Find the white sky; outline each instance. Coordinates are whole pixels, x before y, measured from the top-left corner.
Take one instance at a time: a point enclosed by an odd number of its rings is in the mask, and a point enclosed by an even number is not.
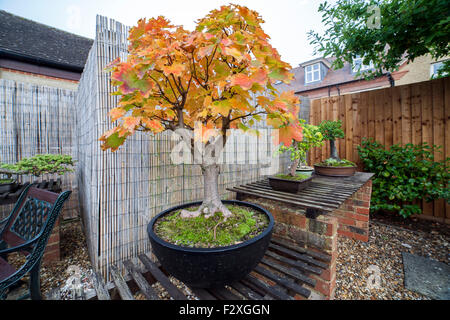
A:
[[[174,24],[181,25],[190,30],[194,29],[196,20],[204,16],[211,10],[232,2],[220,0],[73,0],[0,0],[0,9],[35,21],[90,38],[95,38],[95,18],[97,14],[103,15],[131,26],[135,24],[139,18],[162,15],[171,20]],[[271,43],[280,53],[283,60],[295,67],[300,63],[313,58],[313,47],[309,45],[307,34],[308,30],[322,31],[321,15],[317,11],[319,4],[325,0],[236,0],[232,3],[241,4],[259,12],[265,21],[263,27],[265,31],[271,38]]]

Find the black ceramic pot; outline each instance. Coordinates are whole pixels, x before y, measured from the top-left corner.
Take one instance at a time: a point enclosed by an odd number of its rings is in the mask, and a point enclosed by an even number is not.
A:
[[[158,237],[153,230],[155,222],[161,217],[174,211],[194,206],[199,206],[202,202],[194,202],[185,204],[165,210],[152,219],[147,228],[153,252],[158,259],[164,269],[170,274],[190,287],[199,288],[209,288],[222,286],[242,279],[254,269],[263,257],[268,247],[271,237],[274,224],[274,220],[271,214],[263,208],[254,204],[240,201],[228,200],[224,200],[223,204],[230,204],[248,207],[254,210],[265,214],[269,219],[269,226],[259,235],[249,240],[236,245],[213,248],[192,248],[175,245],[167,242]]]
[[[0,184],[0,194],[5,193],[11,193],[17,190],[18,184],[16,181],[15,181],[8,183],[4,183]]]
[[[313,179],[313,175],[305,179],[301,180],[296,180],[284,179],[273,176],[269,176],[268,178],[269,180],[269,184],[272,188],[273,189],[277,191],[282,191],[292,193],[296,193],[308,187]]]

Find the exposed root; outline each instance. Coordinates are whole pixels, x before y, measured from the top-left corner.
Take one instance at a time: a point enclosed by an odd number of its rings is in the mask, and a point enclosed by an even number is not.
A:
[[[225,220],[218,223],[214,228],[214,238],[213,238],[215,242],[216,238],[216,230],[218,226],[226,221],[226,217]]]
[[[220,201],[215,201],[213,202],[205,202],[196,210],[195,211],[181,210],[180,216],[183,218],[193,218],[197,217],[202,214],[204,214],[205,218],[209,218],[213,216],[216,212],[221,212],[224,218],[224,221],[226,221],[228,217],[232,215],[231,211]]]

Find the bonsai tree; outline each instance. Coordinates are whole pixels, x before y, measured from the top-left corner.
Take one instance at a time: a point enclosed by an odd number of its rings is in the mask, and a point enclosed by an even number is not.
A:
[[[292,177],[296,175],[296,169],[300,163],[306,163],[307,152],[309,149],[323,145],[323,136],[318,127],[310,124],[306,124],[304,119],[300,119],[299,121],[302,128],[303,137],[301,141],[297,141],[293,140],[291,146],[287,147],[283,145],[279,148],[279,152],[290,152],[290,156],[292,163],[288,174]]]
[[[50,154],[39,154],[29,158],[24,158],[14,164],[10,164],[0,163],[0,173],[6,175],[10,179],[12,175],[33,175],[38,177],[44,174],[57,174],[62,175],[68,172],[72,172],[74,163],[70,155]]]
[[[319,125],[319,130],[323,136],[323,140],[328,140],[330,144],[330,158],[336,160],[340,162],[341,160],[338,155],[337,148],[336,150],[335,140],[339,138],[344,138],[345,136],[344,132],[341,128],[342,124],[341,120],[336,121],[332,121],[324,120]]]
[[[258,13],[242,6],[231,4],[212,11],[204,18],[198,21],[196,29],[192,32],[172,24],[164,17],[139,20],[138,24],[129,31],[129,54],[126,61],[114,60],[107,69],[112,72],[112,83],[117,86],[116,95],[121,95],[119,105],[108,113],[112,121],[117,121],[116,126],[101,136],[102,149],[114,151],[130,136],[138,130],[156,134],[166,130],[182,129],[191,138],[191,153],[196,148],[211,150],[211,154],[217,156],[216,147],[224,148],[227,140],[227,130],[234,129],[257,133],[251,126],[255,121],[263,121],[279,131],[279,137],[276,142],[290,146],[293,140],[298,141],[302,140],[302,129],[298,121],[299,101],[293,92],[278,93],[272,84],[277,81],[289,83],[293,76],[289,71],[292,67],[282,60],[277,50],[270,45],[268,36],[261,27],[262,19]],[[181,217],[194,217],[204,214],[207,218],[220,211],[226,219],[232,214],[221,202],[218,190],[219,167],[216,161],[201,161],[201,167],[204,179],[204,197],[202,205],[195,211],[182,210]],[[193,131],[200,128],[202,133],[194,135]]]

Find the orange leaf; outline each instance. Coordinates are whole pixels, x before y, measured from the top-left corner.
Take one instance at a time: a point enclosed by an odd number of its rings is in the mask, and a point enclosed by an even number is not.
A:
[[[130,133],[134,133],[136,126],[138,126],[141,120],[139,117],[135,117],[129,116],[124,118],[123,127],[129,131]]]
[[[186,68],[183,64],[179,63],[173,63],[172,65],[168,66],[164,66],[162,67],[163,71],[166,75],[172,74],[176,76],[181,76],[183,72]]]
[[[253,83],[253,82],[247,75],[240,73],[242,74],[237,74],[232,77],[230,85],[233,86],[237,85],[244,89],[244,90],[248,90],[252,87]]]
[[[126,112],[123,108],[119,107],[117,107],[110,110],[109,115],[111,117],[111,121],[113,122],[120,118],[124,115],[126,114]]]
[[[273,141],[277,144],[283,143],[287,147],[291,146],[293,140],[300,141],[302,140],[303,136],[301,127],[297,125],[290,125],[282,128],[279,128],[278,133],[278,141]]]
[[[255,73],[252,74],[251,79],[255,82],[261,85],[263,85],[266,83],[267,79],[267,74],[268,74],[266,70],[262,69],[258,69]]]

